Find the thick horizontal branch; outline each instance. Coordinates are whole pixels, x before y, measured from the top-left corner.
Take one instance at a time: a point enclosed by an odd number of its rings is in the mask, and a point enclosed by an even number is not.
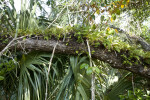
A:
[[[146,67],[145,67],[144,63],[138,64],[134,64],[134,62],[131,66],[129,65],[125,65],[123,64],[123,60],[120,54],[114,51],[109,52],[105,49],[103,45],[98,46],[100,47],[92,47],[91,45],[91,51],[94,51],[93,55],[92,53],[92,58],[95,58],[110,64],[113,68],[128,70],[129,71],[145,77],[150,78],[150,68]],[[14,49],[15,47],[19,50],[21,50],[23,49],[27,51],[42,51],[51,52],[56,44],[57,42],[57,40],[39,40],[31,39],[27,39],[25,40],[21,40],[16,44],[12,44],[10,48],[10,49]],[[59,41],[58,42],[57,47],[55,53],[66,54],[73,54],[73,55],[77,53],[76,51],[78,51],[80,54],[81,52],[86,54],[88,51],[87,45],[83,43],[78,43],[75,41],[72,40],[67,42]],[[2,49],[7,45],[0,43],[0,48]],[[141,61],[142,63],[142,58]]]

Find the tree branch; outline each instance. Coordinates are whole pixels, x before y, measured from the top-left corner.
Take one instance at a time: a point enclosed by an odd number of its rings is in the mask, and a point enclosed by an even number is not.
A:
[[[119,30],[117,31],[124,34],[125,34],[128,39],[132,42],[134,42],[131,40],[135,40],[137,44],[138,43],[141,44],[142,48],[146,51],[150,51],[150,44],[145,41],[142,37],[132,36],[131,37],[128,33],[127,35],[127,32],[122,29],[119,28],[113,25],[111,25],[108,27],[115,29]]]
[[[134,73],[138,74],[145,77],[150,78],[150,69],[148,64],[146,65],[143,60],[144,59],[140,58],[141,63],[139,64],[132,63],[132,65],[127,65],[123,64],[123,60],[124,61],[121,56],[122,54],[126,54],[125,52],[121,53],[117,53],[114,51],[108,52],[102,44],[98,47],[94,47],[90,46],[91,51],[95,51],[93,55],[92,53],[92,58],[98,59],[107,63],[108,63],[114,68],[127,70]],[[57,42],[57,40],[39,40],[31,39],[28,39],[24,40],[20,40],[20,42],[16,44],[12,44],[10,48],[11,49],[13,50],[15,47],[15,45],[17,50],[22,50],[22,48],[23,46],[25,50],[32,51],[44,51],[48,52],[53,51],[53,49]],[[77,43],[77,42],[73,40],[67,41],[69,42],[64,42],[60,40],[59,39],[55,53],[66,54],[78,55],[76,53],[76,51],[82,52],[87,55],[88,50],[86,45],[82,43]],[[6,45],[2,43],[0,43],[0,49],[3,49]],[[149,67],[144,67],[147,66]]]

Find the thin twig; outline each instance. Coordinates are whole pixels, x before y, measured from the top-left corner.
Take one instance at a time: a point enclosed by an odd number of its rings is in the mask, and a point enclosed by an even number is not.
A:
[[[134,83],[133,74],[132,75],[132,82],[133,94],[135,95],[134,87]]]
[[[52,62],[55,51],[56,47],[58,43],[58,40],[56,44],[53,49],[53,50],[49,64],[48,73],[48,74],[46,82],[46,89],[45,96],[45,100],[47,100],[47,96],[48,88],[47,90],[48,86],[49,75],[50,69]]]
[[[7,46],[0,52],[0,58],[2,56],[5,51],[9,48],[14,41],[25,37],[26,36],[24,36],[17,38],[13,38],[13,40],[11,40]]]
[[[24,52],[26,55],[27,53],[25,49],[25,44],[23,45],[22,46],[20,41],[18,41],[18,44],[20,44],[20,46]]]
[[[142,31],[140,24],[139,20],[138,22],[137,20],[137,26],[140,31],[139,34],[140,32],[139,37],[141,35]]]
[[[77,13],[88,12],[84,10],[80,10],[80,11],[69,12],[69,14],[72,14]]]
[[[91,88],[91,100],[95,100],[95,73],[93,71],[92,75],[91,84],[92,85]],[[87,43],[89,55],[90,63],[90,67],[92,67],[92,61],[90,48],[88,39],[87,42]]]
[[[51,28],[51,26],[58,18],[66,7],[66,5],[60,12],[57,16],[53,21],[51,24],[50,22],[50,25],[46,28],[47,30],[50,26]]]
[[[68,18],[70,26],[71,24],[71,23],[69,11],[68,6],[67,6]],[[67,0],[66,1],[67,3]]]

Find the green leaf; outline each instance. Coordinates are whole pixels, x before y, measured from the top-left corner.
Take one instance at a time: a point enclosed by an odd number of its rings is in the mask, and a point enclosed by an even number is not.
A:
[[[119,9],[117,9],[116,14],[119,15],[121,14],[119,13],[121,13]]]
[[[44,39],[47,40],[49,39],[48,36],[45,36]]]
[[[91,18],[95,20],[95,15],[91,15]]]
[[[104,16],[102,15],[101,17],[101,21],[104,21]]]
[[[0,80],[4,80],[4,77],[2,76],[0,76]]]
[[[80,94],[77,90],[76,95],[76,99],[74,100],[79,100],[80,98]]]
[[[111,30],[107,33],[110,35],[114,35],[115,34],[115,30]]]
[[[83,99],[84,100],[88,100],[88,97],[82,85],[80,83],[78,87],[77,88],[77,89],[81,95]]]
[[[92,71],[92,67],[89,67],[86,72],[88,74],[92,74],[93,70]]]
[[[104,7],[106,5],[103,3],[101,3],[101,6]]]
[[[114,14],[112,14],[113,21],[114,20],[116,19],[116,15]]]
[[[96,67],[92,67],[93,69],[96,73],[100,73],[100,69]]]
[[[88,69],[89,65],[85,63],[84,63],[80,65],[80,69],[84,69],[82,68]]]
[[[105,4],[107,5],[107,0],[105,0]]]

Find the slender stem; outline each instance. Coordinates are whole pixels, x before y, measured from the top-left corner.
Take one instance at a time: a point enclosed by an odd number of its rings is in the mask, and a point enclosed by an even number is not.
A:
[[[93,71],[92,75],[91,84],[91,100],[95,100],[95,73]],[[90,62],[90,67],[92,67],[92,61],[90,48],[88,39],[87,41],[88,50],[89,54]]]
[[[69,25],[71,25],[71,23],[69,11],[68,7],[67,5],[67,9],[68,15]],[[67,0],[66,1],[67,3]]]
[[[50,23],[50,25],[46,28],[47,30],[50,26],[51,28],[51,26],[58,18],[64,10],[66,7],[66,5],[59,13],[55,19],[54,19],[52,23]]]
[[[48,73],[47,79],[46,82],[46,89],[45,96],[45,100],[47,100],[47,96],[48,92],[47,94],[48,90],[48,85],[49,75],[50,69],[52,62],[55,51],[56,47],[58,43],[58,40],[53,49],[53,50],[49,64]]]
[[[67,13],[71,14],[78,13],[86,12],[88,11],[82,10],[79,11],[69,12]]]
[[[92,73],[92,77],[91,82],[92,86],[91,87],[91,100],[95,100],[95,73]]]
[[[134,78],[132,73],[132,86],[134,95],[135,95],[134,88]]]

